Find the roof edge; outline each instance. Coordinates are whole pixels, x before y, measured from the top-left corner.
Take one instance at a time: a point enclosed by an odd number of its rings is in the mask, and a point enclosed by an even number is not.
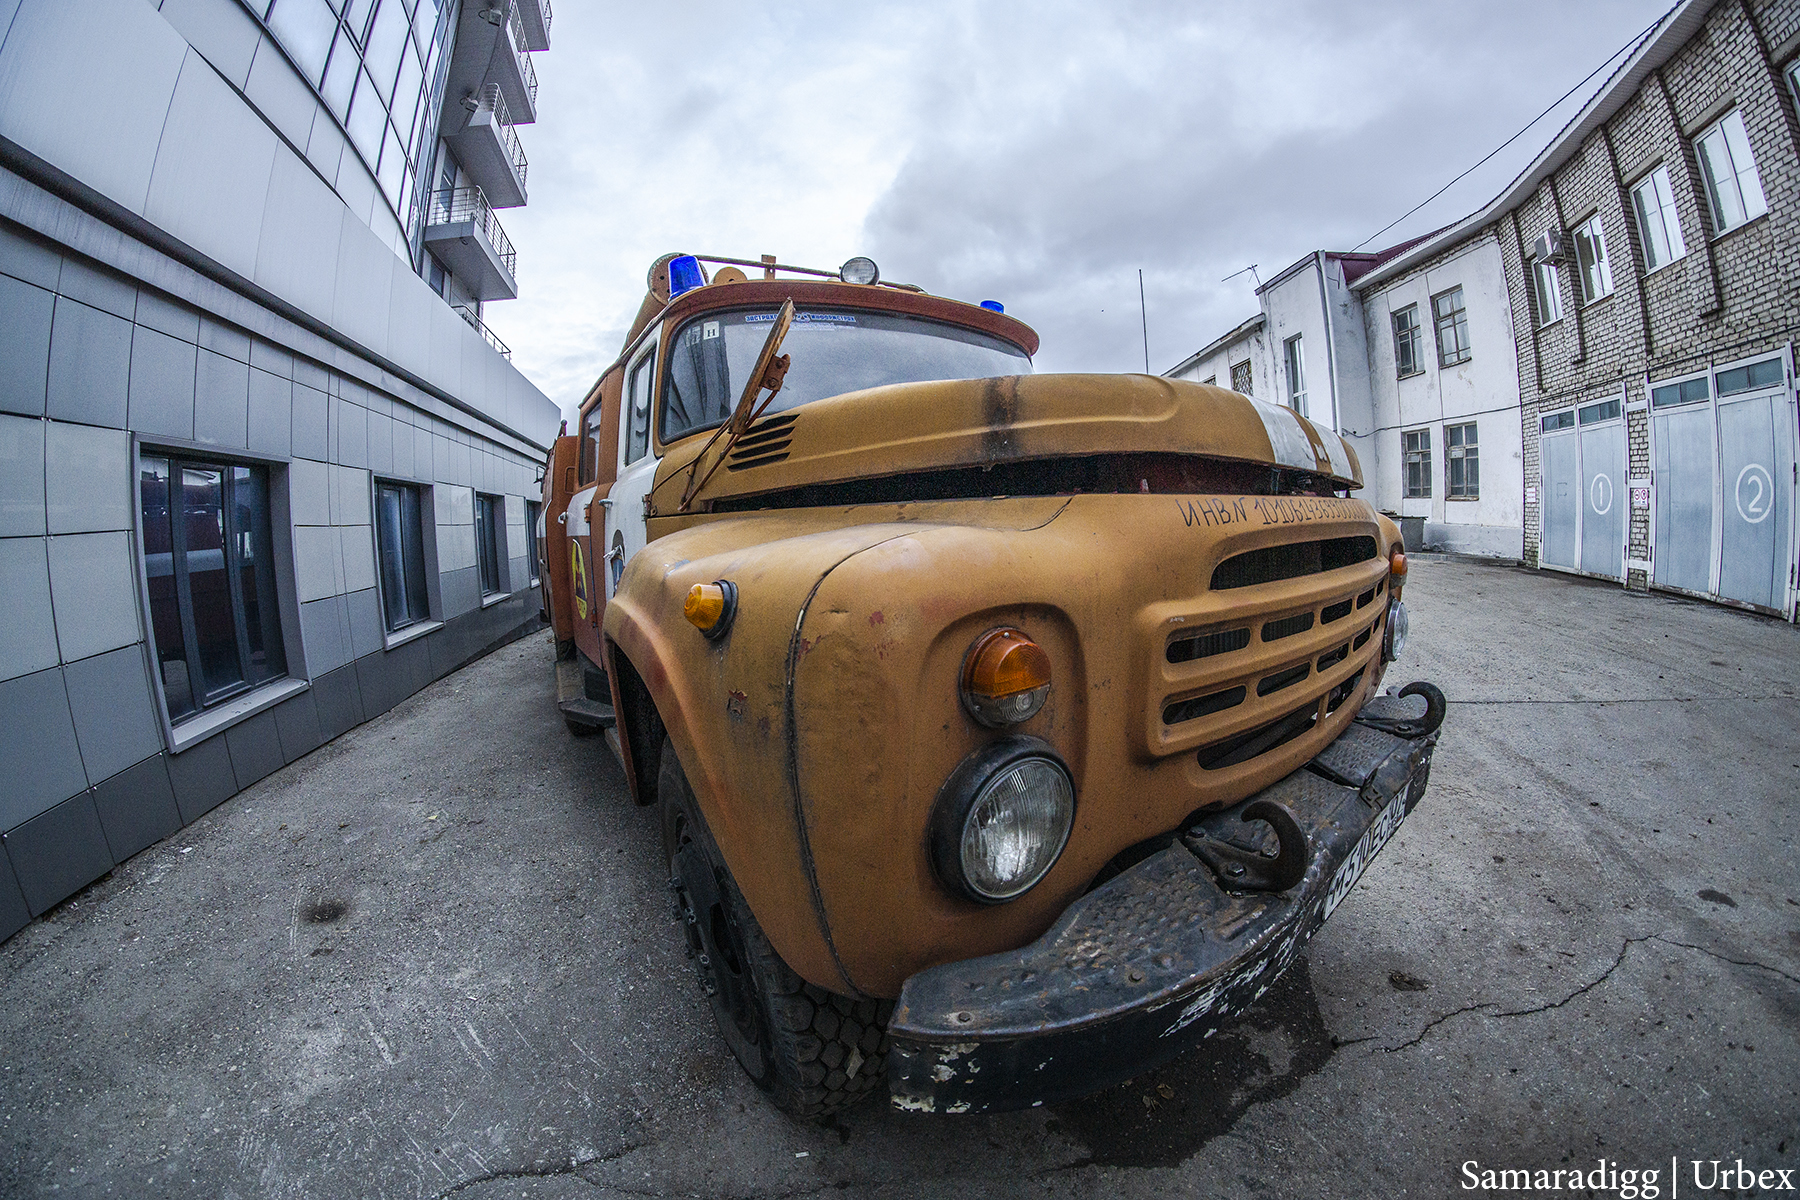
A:
[[[1260,312],[1241,322],[1226,333],[1168,370],[1162,373],[1162,378],[1169,378],[1217,352],[1250,331],[1266,322],[1266,314]]]
[[[1572,155],[1589,136],[1622,108],[1647,79],[1695,35],[1719,0],[1680,0],[1641,41],[1635,49],[1554,138],[1505,190],[1483,207],[1366,274],[1351,286],[1359,292],[1391,279],[1490,224],[1521,202]]]

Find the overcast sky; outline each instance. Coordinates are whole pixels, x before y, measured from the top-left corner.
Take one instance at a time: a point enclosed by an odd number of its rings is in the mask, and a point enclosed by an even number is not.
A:
[[[781,261],[830,269],[857,253],[875,258],[885,277],[965,300],[997,299],[1042,335],[1038,371],[1139,371],[1145,366],[1136,271],[1144,269],[1151,370],[1160,373],[1257,310],[1250,277],[1221,278],[1255,262],[1264,280],[1312,249],[1351,249],[1493,149],[1657,18],[1669,0],[1513,0],[1507,3],[1317,3],[1021,2],[642,5],[556,0],[550,51],[537,55],[540,122],[520,130],[530,161],[530,206],[499,213],[519,253],[520,300],[489,305],[488,321],[513,350],[513,362],[568,412],[612,359],[643,296],[648,263],[669,250]],[[1554,135],[1603,75],[1493,162],[1372,244],[1373,249],[1451,222],[1491,199]]]

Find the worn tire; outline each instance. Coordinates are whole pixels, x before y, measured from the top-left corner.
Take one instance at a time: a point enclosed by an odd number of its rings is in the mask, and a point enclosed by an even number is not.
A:
[[[660,766],[658,792],[664,848],[682,927],[721,1032],[743,1069],[776,1106],[795,1117],[822,1117],[882,1086],[889,1043],[886,1029],[893,1001],[848,998],[802,980],[772,948],[718,853],[672,745],[665,741]]]

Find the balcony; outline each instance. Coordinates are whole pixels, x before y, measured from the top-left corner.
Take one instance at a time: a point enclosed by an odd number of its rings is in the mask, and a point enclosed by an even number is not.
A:
[[[461,130],[446,136],[446,140],[465,172],[482,190],[492,208],[509,208],[527,204],[528,161],[511,122],[509,111],[499,88],[490,85]]]
[[[549,46],[549,32],[552,20],[551,0],[515,0],[514,5],[516,40],[521,49],[532,52],[547,50]]]
[[[490,87],[498,87],[514,125],[535,122],[537,81],[529,56],[519,48],[529,43],[530,29],[517,10],[509,11],[494,0],[477,0],[462,6],[445,85],[441,128],[455,128],[462,118],[456,106],[470,96],[484,96]]]
[[[479,300],[487,301],[517,298],[516,253],[479,186],[440,190],[431,195],[424,237],[425,244],[466,290]]]
[[[529,55],[521,49],[519,35],[522,29],[516,9],[508,17],[506,23],[496,38],[484,85],[497,85],[517,123],[529,124],[535,122],[538,82]]]
[[[454,310],[467,323],[481,335],[483,339],[505,359],[511,361],[511,352],[509,347],[483,323],[473,308],[467,305],[454,305]]]

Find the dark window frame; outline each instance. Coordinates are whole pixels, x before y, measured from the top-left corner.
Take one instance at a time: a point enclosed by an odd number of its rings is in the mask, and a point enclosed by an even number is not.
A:
[[[525,499],[526,531],[525,535],[526,547],[527,569],[529,586],[535,587],[541,585],[541,567],[537,537],[537,529],[541,512],[541,502]]]
[[[373,517],[378,589],[385,632],[391,637],[438,619],[430,586],[433,570],[426,529],[435,530],[430,492],[428,485],[376,476],[374,480],[374,508]],[[400,562],[390,562],[391,548],[385,518],[388,512],[383,493],[394,493],[400,524],[395,533]],[[406,537],[409,522],[415,539],[409,555]],[[406,500],[411,499],[411,510],[408,514]]]
[[[474,499],[474,518],[478,574],[483,601],[508,594],[504,575],[505,548],[504,543],[504,496],[476,493]]]
[[[136,501],[146,588],[148,634],[166,712],[172,729],[289,676],[276,565],[273,512],[274,493],[269,465],[146,445],[137,454]],[[230,631],[224,645],[234,657],[234,676],[211,686],[193,587],[194,555],[219,553]],[[187,506],[185,472],[217,472],[219,547],[192,547],[194,530]],[[146,504],[146,468],[159,462],[165,470],[160,516]],[[182,663],[185,698],[172,694],[165,663]],[[164,575],[152,569],[151,558],[169,554],[168,592],[154,583]],[[175,520],[174,494],[179,493],[183,520]],[[250,495],[240,502],[239,491],[247,485]]]

